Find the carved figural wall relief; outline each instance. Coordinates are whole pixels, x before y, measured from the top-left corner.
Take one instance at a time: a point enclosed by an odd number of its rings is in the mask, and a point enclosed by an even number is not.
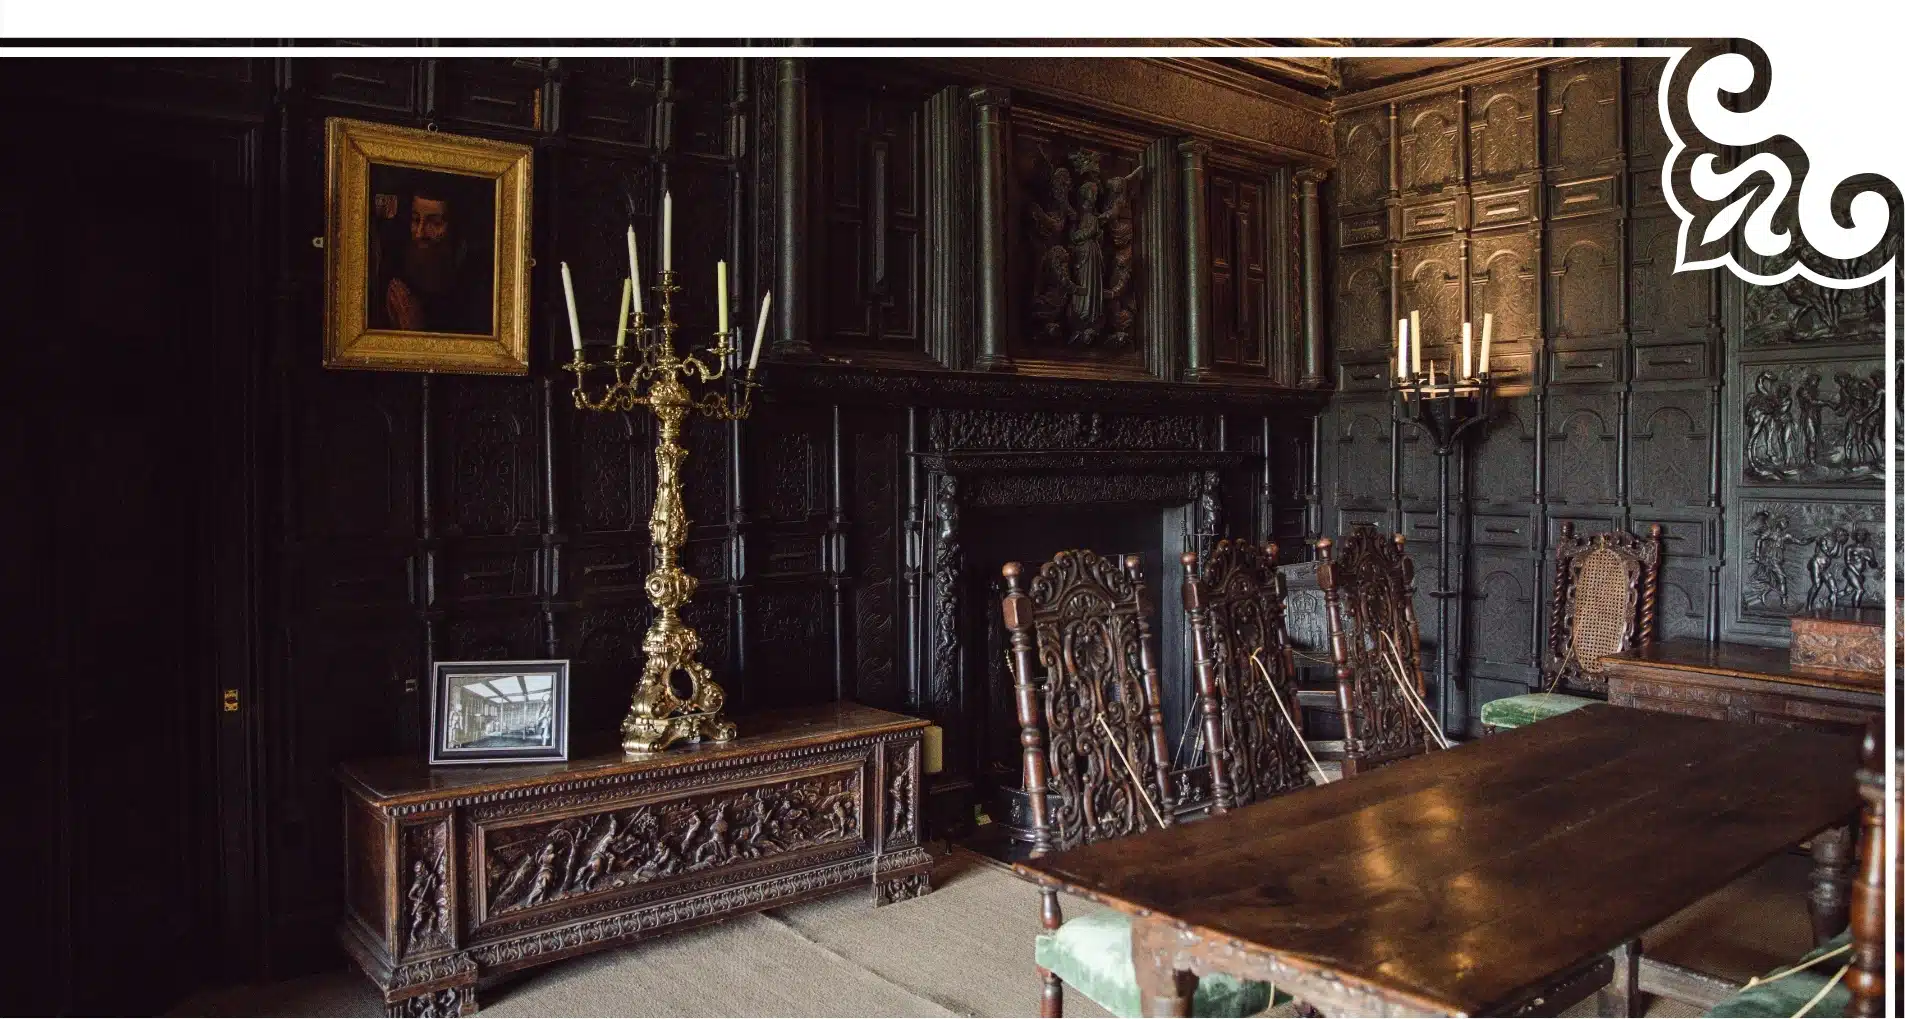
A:
[[[1132,346],[1136,309],[1134,230],[1131,209],[1144,168],[1140,166],[1124,176],[1104,176],[1101,152],[1078,148],[1061,162],[1044,157],[1049,167],[1049,206],[1033,202],[1029,207],[1040,253],[1032,304],[1038,337],[1073,348],[1122,351]]]
[[[489,915],[494,916],[597,892],[611,890],[853,838],[861,833],[861,792],[856,772],[802,778],[734,793],[722,792],[582,816],[554,823],[528,826],[493,834],[486,879]]]
[[[1882,539],[1878,507],[1869,505],[1808,503],[1780,504],[1761,503],[1750,515],[1745,532],[1750,542],[1746,557],[1747,576],[1742,592],[1747,605],[1778,613],[1793,611],[1877,605],[1882,591],[1883,559],[1878,547]],[[1797,583],[1804,581],[1803,594]]]
[[[1850,481],[1877,481],[1883,474],[1884,375],[1877,367],[1862,376],[1853,371],[1835,371],[1829,396],[1821,370],[1810,365],[1783,369],[1769,368],[1758,372],[1743,402],[1744,426],[1743,471],[1750,481],[1826,483]]]

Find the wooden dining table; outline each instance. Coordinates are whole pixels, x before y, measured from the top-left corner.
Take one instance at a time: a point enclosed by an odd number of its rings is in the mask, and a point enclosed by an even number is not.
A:
[[[1020,876],[1132,915],[1133,957],[1147,1015],[1185,1015],[1199,975],[1217,973],[1270,982],[1326,1015],[1550,1016],[1598,993],[1602,1014],[1627,1015],[1639,1000],[1635,940],[1649,928],[1815,834],[1845,826],[1857,811],[1857,740],[1839,734],[1706,719],[1595,704],[1558,717],[1195,822],[1083,846],[1015,864]],[[1849,868],[1823,867],[1813,875],[1821,899],[1843,911]]]

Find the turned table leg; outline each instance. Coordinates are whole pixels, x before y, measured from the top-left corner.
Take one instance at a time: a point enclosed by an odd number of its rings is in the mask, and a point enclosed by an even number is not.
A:
[[[1639,942],[1629,941],[1618,947],[1610,954],[1614,962],[1612,978],[1609,984],[1597,994],[1597,1014],[1602,1017],[1632,1017],[1643,1015],[1638,979]]]
[[[1850,826],[1841,826],[1825,830],[1813,838],[1810,851],[1814,861],[1809,906],[1816,944],[1823,944],[1847,928],[1849,913],[1849,892],[1852,874],[1851,855],[1852,836]]]
[[[1198,982],[1195,972],[1182,968],[1179,956],[1179,932],[1167,924],[1145,919],[1135,919],[1132,926],[1132,956],[1135,967],[1142,1014],[1148,1016],[1187,1017]]]

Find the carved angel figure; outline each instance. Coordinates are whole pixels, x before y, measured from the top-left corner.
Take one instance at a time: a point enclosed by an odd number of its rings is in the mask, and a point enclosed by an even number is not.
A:
[[[1129,210],[1134,183],[1142,177],[1142,166],[1123,176],[1106,179],[1101,168],[1101,153],[1081,148],[1068,156],[1070,168],[1056,164],[1049,175],[1050,206],[1031,205],[1030,213],[1040,249],[1032,311],[1043,336],[1074,346],[1120,349],[1129,344],[1135,313],[1128,295],[1133,277],[1133,227]]]

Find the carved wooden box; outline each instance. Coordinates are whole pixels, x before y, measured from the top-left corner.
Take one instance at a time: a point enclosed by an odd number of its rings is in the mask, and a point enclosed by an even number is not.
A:
[[[737,721],[742,735],[731,743],[682,747],[635,761],[619,753],[555,764],[431,768],[408,758],[345,765],[346,909],[339,935],[345,949],[382,992],[391,1015],[461,1014],[476,1009],[476,984],[484,977],[856,886],[871,889],[875,906],[929,891],[931,858],[921,845],[919,824],[922,720],[843,702]]]
[[[1794,666],[1883,674],[1886,660],[1883,621],[1879,612],[1871,610],[1856,612],[1842,610],[1836,613],[1794,616],[1792,620],[1791,661]]]

